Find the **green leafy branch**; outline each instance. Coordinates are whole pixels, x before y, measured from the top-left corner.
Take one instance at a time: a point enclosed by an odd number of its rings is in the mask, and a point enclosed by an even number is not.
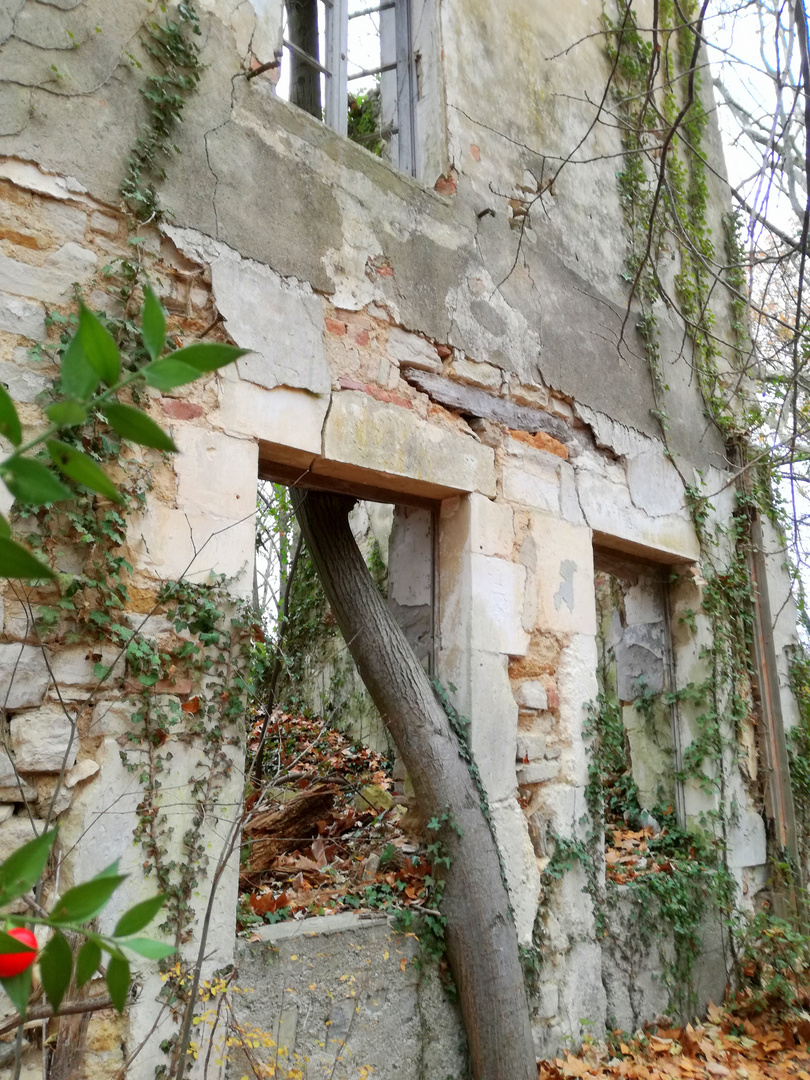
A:
[[[26,954],[27,967],[15,974],[0,978],[2,985],[18,1013],[25,1018],[31,987],[34,958],[38,959],[42,986],[48,1001],[56,1015],[74,976],[78,989],[88,983],[100,968],[104,952],[108,954],[105,977],[111,1001],[118,1012],[122,1012],[126,1004],[131,980],[130,965],[125,949],[148,959],[162,959],[174,953],[176,947],[136,935],[152,921],[165,902],[165,895],[156,895],[133,906],[119,918],[111,935],[102,935],[85,925],[103,910],[126,876],[119,874],[117,861],[96,876],[68,890],[54,903],[50,914],[8,916],[5,930],[0,930],[0,964],[17,954]],[[29,892],[41,878],[57,836],[57,829],[42,834],[15,851],[0,867],[0,906],[6,906]],[[24,926],[46,926],[53,932],[38,956],[31,947],[10,934],[7,930]],[[85,940],[75,959],[65,931],[81,935]]]
[[[19,415],[7,391],[0,384],[0,433],[16,448],[0,465],[0,476],[17,504],[43,506],[74,498],[74,492],[61,480],[62,476],[112,501],[120,504],[122,497],[113,481],[87,453],[55,436],[80,426],[94,415],[100,416],[122,438],[142,446],[170,452],[177,449],[169,434],[141,410],[118,400],[119,393],[141,381],[163,393],[189,383],[234,361],[247,351],[221,343],[195,343],[163,356],[166,344],[165,314],[151,289],[145,285],[141,333],[150,361],[132,371],[122,371],[120,352],[110,332],[88,308],[81,304],[77,330],[61,358],[61,385],[63,396],[44,409],[51,425],[24,443]],[[0,514],[0,577],[18,579],[54,578],[54,572],[12,536],[9,521]]]

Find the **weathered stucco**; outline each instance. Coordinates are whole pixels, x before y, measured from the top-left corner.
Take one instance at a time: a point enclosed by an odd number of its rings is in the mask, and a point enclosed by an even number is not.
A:
[[[597,28],[603,5],[479,0],[422,4],[425,75],[419,177],[408,177],[275,96],[270,77],[245,78],[251,58],[264,62],[277,42],[277,3],[203,4],[201,82],[186,108],[159,192],[164,219],[138,227],[140,257],[166,306],[192,335],[213,330],[252,351],[234,366],[181,393],[144,395],[150,414],[171,431],[182,452],[168,462],[146,451],[153,482],[141,512],[130,520],[126,549],[132,568],[127,618],[139,627],[164,581],[224,573],[238,596],[250,597],[256,476],[328,487],[419,509],[398,511],[392,558],[400,567],[392,600],[410,613],[442,679],[470,724],[471,744],[488,796],[521,944],[542,938],[541,969],[531,999],[537,1053],[553,1052],[589,1019],[598,1033],[612,1015],[637,1022],[664,1007],[649,974],[659,960],[647,953],[641,989],[616,976],[616,955],[602,951],[581,865],[554,885],[544,875],[557,837],[583,841],[588,831],[586,716],[598,693],[594,546],[672,569],[671,631],[677,689],[705,678],[710,628],[701,603],[700,546],[684,490],[702,477],[714,493],[709,519],[725,526],[735,509],[723,439],[707,417],[681,328],[662,310],[660,347],[669,388],[667,446],[655,416],[650,371],[634,308],[626,318],[625,229],[615,177],[620,136],[609,124],[590,127],[609,67]],[[0,19],[0,375],[18,405],[27,431],[43,423],[36,396],[58,372],[54,364],[33,365],[27,349],[46,336],[46,312],[68,313],[75,282],[95,306],[111,309],[103,267],[133,254],[119,192],[125,163],[145,116],[141,68],[151,64],[138,27],[154,14],[145,0],[100,0],[71,7],[17,5]],[[146,891],[129,838],[140,795],[118,756],[131,728],[124,678],[90,700],[93,664],[54,641],[49,672],[22,608],[9,591],[4,595],[0,671],[10,722],[7,744],[38,807],[65,742],[56,689],[79,716],[74,783],[63,805],[63,843],[79,845],[70,873],[87,873],[126,852],[129,899]],[[437,986],[415,982],[410,943],[378,930],[363,1022],[372,1043],[387,1011],[369,1004],[386,977],[379,950],[402,946],[405,1006],[390,990],[392,1023],[430,1027]],[[741,890],[762,888],[767,855],[763,819],[748,778],[729,760],[727,792],[741,811],[728,842]],[[786,724],[796,718],[787,685],[794,624],[778,553],[767,563]],[[210,971],[232,960],[236,869],[233,862],[214,903]],[[420,1077],[463,1074],[452,1009],[444,1004],[441,1052],[420,1035]],[[229,752],[234,765],[205,841],[213,852],[242,798],[242,734],[234,724]],[[169,1030],[169,1018],[156,1001],[159,979],[144,963],[143,991],[126,1038],[135,1044],[156,1018]],[[199,764],[194,730],[180,728],[168,783],[182,793]],[[122,1061],[112,1026],[94,1059],[95,1076],[108,1076]],[[31,830],[19,811],[0,821],[2,856]],[[716,799],[691,782],[684,793],[688,821],[717,806]],[[718,231],[726,196],[721,178],[711,180],[710,220]],[[192,796],[177,794],[174,851],[193,810]],[[7,767],[0,785],[0,805],[17,807],[23,796]],[[191,682],[158,689],[179,710],[195,693]],[[263,943],[243,953],[248,979],[267,961]],[[161,1055],[144,1052],[127,1075],[150,1077]],[[172,630],[159,614],[145,628],[158,641]],[[696,718],[683,706],[684,741],[696,734]],[[278,993],[298,955],[284,951]],[[708,145],[722,174],[717,131],[710,126]],[[210,886],[200,881],[196,933]],[[427,542],[424,521],[433,514],[437,534]],[[319,954],[306,938],[316,984]],[[546,186],[575,146],[575,158]],[[757,772],[753,728],[748,755]],[[717,993],[708,974],[700,993]],[[718,297],[717,320],[731,317]]]

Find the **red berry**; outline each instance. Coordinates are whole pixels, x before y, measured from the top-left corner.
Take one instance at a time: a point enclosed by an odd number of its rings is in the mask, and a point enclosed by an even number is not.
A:
[[[0,953],[0,978],[5,978],[17,975],[24,971],[32,965],[36,957],[37,941],[33,932],[26,928],[14,928],[6,932],[22,944],[30,947],[32,952]]]

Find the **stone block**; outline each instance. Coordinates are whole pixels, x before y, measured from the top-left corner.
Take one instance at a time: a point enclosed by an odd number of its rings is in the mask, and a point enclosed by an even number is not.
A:
[[[519,704],[527,708],[542,711],[548,709],[548,697],[546,689],[542,682],[538,680],[528,680],[520,684],[517,693],[517,699]]]
[[[100,211],[95,211],[90,214],[89,225],[91,230],[112,238],[117,237],[120,229],[120,220],[116,217],[104,213]]]
[[[515,799],[503,801],[491,803],[492,820],[503,863],[509,893],[515,916],[516,928],[520,944],[531,945],[532,934],[541,888],[540,874],[525,818]]]
[[[729,868],[736,869],[767,864],[767,849],[765,825],[761,815],[751,811],[739,811],[738,820],[730,823],[727,845],[727,856]]]
[[[32,803],[36,800],[37,794],[36,789],[22,781],[16,784],[0,787],[0,804],[12,804],[25,802]]]
[[[501,800],[514,796],[516,787],[515,763],[516,755],[518,709],[511,692],[506,658],[495,654],[479,652],[472,655],[470,663],[469,704],[461,705],[460,712],[466,707],[470,724],[470,745],[484,785],[490,800]]]
[[[45,309],[43,304],[31,301],[18,296],[0,292],[0,330],[20,335],[29,339],[37,341],[44,339],[46,331],[45,326]]]
[[[684,494],[684,485],[677,470],[670,460],[664,455],[663,450],[651,449],[628,457],[626,465],[630,496],[634,505],[654,517],[683,513],[687,510]]]
[[[544,733],[519,731],[517,739],[517,746],[516,761],[521,764],[544,759],[546,751],[546,737]]]
[[[699,545],[691,519],[686,512],[653,517],[635,506],[630,498],[629,488],[625,485],[613,482],[593,472],[577,471],[577,490],[581,507],[587,523],[594,531],[608,537],[644,546],[669,557],[681,560],[696,561],[700,558]]]
[[[91,737],[96,736],[109,736],[117,738],[131,731],[133,727],[132,720],[133,707],[123,702],[115,701],[98,701],[94,707],[88,733]]]
[[[65,787],[70,789],[99,772],[99,766],[97,762],[88,758],[77,762],[67,774],[65,778]]]
[[[429,342],[415,334],[411,334],[397,327],[391,327],[389,331],[387,353],[390,360],[398,365],[414,368],[420,370],[438,373],[442,372],[442,364],[435,347]]]
[[[49,673],[42,650],[36,646],[13,644],[0,644],[0,707],[11,710],[38,706],[42,701],[50,681]]]
[[[109,667],[119,656],[120,650],[108,645],[103,647],[99,646],[97,652],[93,646],[80,646],[63,648],[53,654],[50,661],[54,681],[61,687],[94,687],[98,681],[98,677],[95,673],[95,666],[97,662]],[[116,674],[123,673],[124,661],[122,657],[118,662]]]
[[[525,654],[529,643],[529,634],[523,629],[522,616],[526,567],[505,560],[473,553],[470,557],[470,643],[472,648],[517,656]]]
[[[44,819],[58,817],[71,807],[72,799],[72,793],[61,784],[57,791],[58,776],[51,777],[38,777],[36,786],[37,790],[37,797],[35,807],[37,815]]]
[[[343,391],[334,395],[324,431],[324,456],[326,460],[373,471],[383,477],[398,478],[399,489],[429,492],[428,485],[434,485],[447,493],[477,491],[489,496],[495,495],[494,454],[492,450],[463,435],[421,420],[413,411],[379,402],[358,391]]]
[[[536,578],[538,594],[538,626],[558,632],[595,634],[596,623],[593,578],[593,550],[590,530],[544,514],[533,513],[530,522],[530,535],[534,541],[537,554]]]
[[[514,514],[512,507],[475,493],[469,496],[470,520],[470,547],[473,552],[490,556],[511,557],[515,541]]]
[[[256,487],[258,478],[257,447],[252,442],[188,424],[182,424],[173,433],[180,453],[173,459],[177,478],[177,508],[190,513],[208,512],[222,518],[237,520],[255,513]]]
[[[22,772],[59,772],[66,761],[68,769],[75,762],[78,748],[78,737],[73,731],[73,726],[60,705],[46,705],[40,708],[13,717],[10,724],[10,745],[18,769]]]
[[[32,840],[44,830],[44,821],[35,821],[36,828],[32,824],[27,812],[11,817],[0,824],[0,862],[4,861],[19,847]]]
[[[465,384],[484,388],[489,390],[498,391],[501,387],[503,376],[501,369],[485,362],[477,362],[460,358],[452,361],[447,372],[450,377]]]
[[[503,471],[503,496],[505,500],[533,508],[543,510],[555,515],[559,513],[560,505],[560,494],[559,475],[555,467],[545,469],[539,468],[530,469],[521,465],[505,465]]]
[[[323,424],[328,410],[330,394],[316,395],[304,391],[281,387],[270,390],[228,377],[227,368],[220,382],[219,409],[209,415],[211,423],[221,427],[228,433],[241,434],[308,455],[317,455],[321,453]]]
[[[389,599],[402,607],[431,605],[433,591],[433,522],[431,511],[408,507],[397,507],[394,512],[388,551],[389,579]]]
[[[577,785],[586,785],[588,777],[588,761],[583,736],[583,729],[587,716],[588,706],[596,700],[599,689],[596,675],[598,662],[598,654],[595,635],[577,634],[572,636],[560,655],[557,672],[557,690],[559,701],[559,731],[564,733],[571,747],[568,757],[569,781]]]
[[[5,751],[0,751],[0,787],[12,786],[17,783],[17,775],[10,757]]]
[[[0,362],[0,380],[6,388],[14,401],[18,403],[32,403],[45,388],[52,385],[53,379],[40,373],[43,364],[37,366],[28,357],[28,348],[22,347],[14,351],[12,363],[6,362]]]
[[[531,994],[530,1003],[533,1016],[539,1019],[552,1019],[557,1015],[559,1004],[559,990],[557,984],[553,982],[546,982],[538,985]]]
[[[522,765],[517,770],[517,781],[520,786],[542,783],[558,778],[560,771],[560,762],[541,760]]]
[[[97,259],[96,254],[73,241],[69,241],[54,253],[46,258],[42,266],[33,266],[0,254],[0,293],[7,293],[50,304],[61,304],[71,299],[74,284],[86,281],[97,269]]]
[[[255,537],[255,527],[252,515],[243,520],[222,518],[208,512],[191,513],[153,503],[144,512],[129,518],[128,540],[138,554],[141,568],[163,580],[185,579],[198,582],[207,580],[211,574],[223,574],[232,581],[231,587],[234,592],[246,597],[251,595]]]

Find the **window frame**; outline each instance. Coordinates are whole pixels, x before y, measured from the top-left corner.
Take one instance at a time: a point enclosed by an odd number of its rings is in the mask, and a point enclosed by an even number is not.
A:
[[[396,138],[391,163],[404,172],[415,175],[417,167],[415,118],[416,114],[417,85],[412,37],[412,0],[382,0],[356,12],[349,13],[349,0],[322,0],[325,13],[324,40],[325,65],[283,35],[282,47],[325,76],[323,109],[325,125],[344,136],[348,136],[348,100],[350,84],[360,78],[394,72],[396,76],[396,108],[397,126],[389,133]],[[352,18],[378,13],[382,14],[392,10],[394,17],[394,60],[350,75],[348,71],[348,45],[349,23]]]

